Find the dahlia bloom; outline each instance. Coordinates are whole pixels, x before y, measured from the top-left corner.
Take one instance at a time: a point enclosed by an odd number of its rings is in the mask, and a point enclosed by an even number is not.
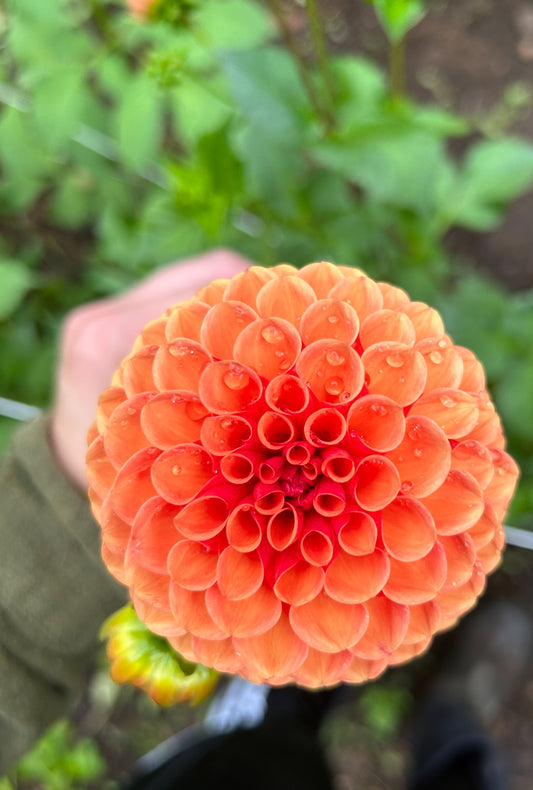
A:
[[[127,585],[138,616],[154,633],[164,636],[186,660],[276,686],[292,682],[309,687],[362,682],[425,651],[436,633],[449,628],[477,602],[488,574],[498,565],[504,543],[503,518],[518,478],[518,467],[506,452],[501,423],[487,392],[483,368],[472,352],[453,344],[437,311],[411,299],[398,287],[376,282],[356,269],[319,261],[299,270],[285,264],[269,269],[254,266],[228,280],[216,280],[147,325],[100,398],[96,421],[90,431],[87,465],[93,511],[102,528],[102,555],[112,575]]]
[[[132,15],[139,19],[143,19],[148,18],[158,0],[127,0],[127,4]]]

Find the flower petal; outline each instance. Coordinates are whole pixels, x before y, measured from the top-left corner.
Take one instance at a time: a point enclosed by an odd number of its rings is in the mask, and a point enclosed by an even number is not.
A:
[[[367,601],[379,593],[387,582],[390,571],[390,560],[386,553],[378,548],[373,553],[359,556],[350,555],[342,551],[338,553],[326,570],[325,589],[329,596],[342,603],[349,604],[358,604]]]
[[[366,608],[360,604],[348,604],[337,602],[322,592],[311,601],[300,606],[291,606],[289,615],[292,628],[301,639],[312,648],[327,653],[335,653],[353,646],[362,636],[367,627],[369,618]]]

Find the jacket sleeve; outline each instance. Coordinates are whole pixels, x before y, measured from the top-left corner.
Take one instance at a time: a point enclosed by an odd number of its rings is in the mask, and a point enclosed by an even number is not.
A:
[[[73,695],[80,687],[97,649],[99,628],[106,617],[125,602],[125,591],[110,576],[101,561],[98,528],[90,513],[86,497],[75,489],[60,470],[47,441],[48,419],[43,417],[18,429],[0,467],[0,776],[29,748],[45,728],[56,718],[66,713]]]

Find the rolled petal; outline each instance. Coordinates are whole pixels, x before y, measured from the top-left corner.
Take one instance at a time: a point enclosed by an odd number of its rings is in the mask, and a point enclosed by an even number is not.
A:
[[[484,369],[481,363],[476,357],[474,353],[468,349],[460,346],[456,346],[456,350],[463,362],[463,374],[458,388],[468,392],[476,393],[484,391],[486,387],[486,378]]]
[[[110,506],[117,514],[121,518],[131,525],[139,509],[145,501],[157,495],[151,476],[151,467],[161,452],[155,448],[149,447],[139,451],[129,459],[119,472],[107,497]]]
[[[459,439],[468,435],[474,428],[478,420],[479,413],[476,400],[473,396],[460,390],[448,388],[439,388],[425,394],[412,406],[410,414],[424,416],[433,420],[444,432],[449,438]]]
[[[343,672],[342,677],[343,682],[356,684],[363,683],[376,678],[384,672],[387,667],[388,662],[385,658],[374,660],[368,660],[355,656],[351,653],[352,658],[349,664]]]
[[[510,455],[504,451],[492,449],[492,455],[495,472],[491,481],[485,490],[485,495],[491,502],[499,518],[503,520],[506,513],[510,501],[514,493],[519,477],[519,469],[517,465]]]
[[[291,606],[289,616],[292,628],[301,639],[312,648],[327,653],[335,653],[353,647],[363,635],[368,625],[369,617],[366,608],[360,604],[345,604],[334,600],[325,593],[321,593],[311,601],[300,606]]]
[[[131,398],[140,393],[151,392],[155,391],[156,387],[153,376],[153,366],[156,353],[159,349],[159,345],[145,345],[126,359],[123,364],[122,369],[123,385],[128,398]]]
[[[310,447],[306,442],[294,442],[287,445],[283,448],[283,455],[287,462],[293,465],[302,466],[306,464],[310,461],[314,448]]]
[[[301,268],[298,272],[298,276],[310,285],[318,299],[322,299],[326,297],[330,291],[337,283],[343,279],[343,274],[338,267],[331,263],[326,261],[320,261],[311,263]]]
[[[111,508],[107,503],[102,508],[99,516],[102,529],[102,538],[107,547],[110,551],[124,555],[126,552],[132,532],[132,526],[121,519]],[[163,565],[163,573],[166,569]],[[174,536],[178,537],[176,531]]]
[[[229,453],[221,458],[220,465],[220,471],[228,482],[238,484],[244,484],[250,481],[254,476],[258,460],[263,455],[249,451]]]
[[[235,637],[244,638],[256,636],[264,633],[273,627],[280,618],[282,609],[281,603],[271,590],[263,585],[256,592],[244,599],[235,601],[223,596],[218,587],[215,585],[206,592],[206,603],[208,611],[215,622],[219,627]]]
[[[244,552],[254,551],[260,545],[264,530],[264,525],[265,517],[255,511],[252,503],[244,502],[233,509],[228,519],[226,531],[227,537],[229,544],[239,551]]]
[[[182,390],[171,390],[157,395],[146,402],[142,409],[140,416],[141,427],[150,444],[164,450],[169,449],[178,444],[189,442],[194,442],[200,439],[202,423],[208,413],[196,393]]]
[[[406,420],[406,431],[403,439],[398,446],[388,453],[388,457],[397,467],[402,483],[402,491],[407,494],[418,497],[425,497],[437,489],[445,480],[451,465],[451,450],[449,442],[445,434],[433,421],[428,418],[410,415]]]
[[[383,308],[396,310],[410,302],[410,299],[407,293],[402,289],[386,282],[378,282],[377,284],[382,295],[383,301]]]
[[[331,403],[345,403],[355,398],[362,388],[364,381],[364,372],[363,365],[359,356],[351,347],[339,341],[329,340],[320,340],[312,343],[302,351],[296,363],[296,370],[301,379],[306,382],[313,393],[319,400]]]
[[[249,420],[244,417],[231,414],[222,414],[208,417],[202,422],[200,436],[201,442],[207,451],[215,455],[224,455],[239,449],[252,440],[254,430]]]
[[[157,458],[152,467],[152,481],[158,493],[165,499],[173,504],[182,505],[191,501],[214,475],[213,460],[209,453],[198,445],[192,444],[182,444],[166,451]]]
[[[279,480],[285,466],[286,461],[283,455],[276,455],[260,461],[257,467],[257,475],[260,481],[263,483],[271,484]]]
[[[281,512],[285,503],[285,495],[278,483],[269,484],[261,483],[257,483],[253,492],[255,508],[260,514],[267,515],[277,514]]]
[[[258,401],[262,393],[262,384],[257,374],[251,368],[233,361],[224,361],[213,362],[205,368],[200,379],[198,391],[203,404],[209,410],[217,414],[228,412],[241,412],[248,408]]]
[[[204,318],[201,328],[200,337],[202,345],[208,350],[214,359],[224,360],[233,358],[233,347],[238,336],[247,326],[258,319],[257,313],[248,305],[243,302],[231,301],[223,301],[210,308]]]
[[[145,404],[153,397],[154,393],[149,392],[137,395],[124,402],[115,408],[107,424],[104,434],[104,448],[107,456],[116,469],[120,469],[132,455],[142,449],[150,446],[150,442],[143,432],[141,425],[141,411]]]
[[[305,660],[293,676],[296,683],[310,688],[322,689],[331,686],[336,685],[344,679],[344,676],[348,668],[353,661],[353,657],[349,650],[345,650],[335,653],[328,653],[309,648],[308,654]]]
[[[233,355],[236,361],[248,366],[265,379],[270,380],[292,368],[301,350],[301,338],[297,331],[291,323],[282,318],[261,318],[251,323],[241,331],[236,339],[233,350]]]
[[[439,388],[459,388],[463,377],[463,359],[447,334],[439,337],[428,337],[418,342],[415,347],[423,355],[427,369],[427,378],[424,392]]]
[[[350,555],[357,556],[372,554],[376,546],[377,534],[377,528],[374,519],[367,513],[356,511],[345,514],[341,517],[344,521],[338,532],[338,542],[343,551]]]
[[[482,489],[485,489],[492,479],[494,475],[494,468],[493,459],[490,450],[479,442],[472,440],[469,440],[458,443],[452,450],[451,463],[451,468],[457,470],[470,473],[475,478]]]
[[[433,601],[429,601],[422,604],[409,606],[409,622],[407,631],[403,639],[403,644],[417,644],[432,637],[437,630],[440,614],[439,606]]]
[[[185,505],[176,515],[174,521],[175,526],[182,535],[192,540],[206,540],[215,536],[223,529],[230,511],[230,500],[217,495],[207,494]]]
[[[337,299],[328,299],[322,298],[310,305],[303,314],[300,323],[299,330],[304,345],[326,338],[337,340],[351,346],[356,340],[359,330],[359,319],[354,309],[348,304]]]
[[[322,590],[324,583],[324,572],[322,568],[310,564],[302,560],[296,560],[294,564],[280,563],[283,570],[278,569],[274,590],[277,597],[284,603],[299,606],[313,600]]]
[[[346,496],[342,485],[333,481],[323,477],[319,481],[318,485],[316,486],[313,501],[313,506],[317,513],[323,516],[330,518],[337,516],[344,511],[346,504]]]
[[[355,310],[361,323],[370,314],[382,308],[383,304],[383,298],[380,290],[377,284],[367,276],[348,277],[338,282],[330,291],[328,298],[335,298],[347,303]]]
[[[401,480],[397,469],[393,462],[381,455],[370,455],[360,461],[356,469],[353,488],[353,496],[356,501],[363,509],[373,512],[383,509],[393,501],[399,493]]]
[[[426,556],[435,544],[436,536],[435,524],[431,513],[423,504],[413,497],[401,496],[384,508],[382,515],[382,536],[383,542],[390,556],[403,562],[411,562]]]
[[[375,395],[384,395],[391,398],[402,407],[414,403],[424,390],[427,374],[427,369],[423,356],[415,349],[402,343],[390,341],[371,346],[365,350],[362,356],[362,360],[366,374],[365,380],[370,394]]]
[[[111,463],[105,451],[103,437],[98,434],[89,447],[86,456],[86,471],[88,483],[100,497],[104,498],[107,494],[113,483],[117,474],[117,469]]]
[[[423,503],[432,514],[439,535],[454,535],[474,525],[480,518],[484,510],[484,502],[483,493],[478,483],[469,473],[456,470],[451,470],[442,485],[434,492],[423,499]]]
[[[209,551],[200,541],[182,540],[175,543],[168,555],[168,571],[172,579],[179,585],[188,590],[205,590],[217,581],[217,564],[218,556],[215,552]]]
[[[194,299],[197,300],[202,301],[210,306],[212,306],[220,302],[224,298],[227,289],[231,282],[230,278],[220,278],[212,281],[212,282],[195,292]]]
[[[399,309],[409,317],[416,331],[416,340],[419,341],[425,338],[430,337],[442,336],[444,333],[444,325],[440,313],[423,302],[413,301],[402,305]]]
[[[202,301],[191,300],[191,301],[179,303],[170,309],[165,329],[166,342],[170,343],[179,338],[187,338],[199,342],[202,323],[209,309],[209,304]]]
[[[257,428],[258,436],[263,446],[272,450],[277,450],[290,443],[295,439],[295,430],[293,422],[283,414],[267,411],[260,416]]]
[[[446,552],[447,566],[447,577],[441,591],[444,592],[466,583],[471,578],[475,561],[477,557],[474,543],[471,537],[466,533],[459,534],[447,537],[443,536],[438,539]]]
[[[410,605],[424,603],[433,599],[445,582],[447,573],[446,554],[441,544],[437,541],[429,553],[421,559],[410,562],[404,562],[391,558],[390,562],[391,566],[389,578],[383,589],[386,596],[393,602]]]
[[[192,642],[192,646],[196,660],[204,666],[211,667],[220,672],[235,674],[240,673],[242,666],[242,660],[236,652],[231,638],[220,640],[210,640],[193,637]]]
[[[189,390],[197,393],[201,374],[212,360],[211,356],[204,347],[197,342],[186,338],[180,338],[172,342],[160,347],[154,358],[153,369],[153,378],[158,389],[162,391],[169,390]]]
[[[409,621],[409,607],[390,601],[387,597],[381,596],[367,601],[365,605],[369,614],[369,623],[364,635],[351,650],[355,656],[369,660],[377,660],[389,657],[392,653],[402,642],[407,632]]]
[[[321,447],[331,445],[335,445],[341,442],[345,435],[347,430],[347,425],[343,416],[335,408],[324,408],[316,411],[309,416],[306,421],[304,427],[304,434],[305,438],[309,444],[315,447]]]
[[[257,295],[265,283],[277,278],[277,274],[271,270],[257,266],[253,266],[238,274],[230,280],[224,292],[224,301],[229,301],[233,300],[243,302],[257,311],[257,304],[256,299]]]
[[[163,574],[167,573],[167,561],[168,555],[173,546],[182,538],[175,526],[174,519],[180,508],[170,504],[160,497],[154,497],[147,500],[138,511],[131,530],[131,536],[127,550],[126,563],[129,567],[131,562],[155,573]]]
[[[169,598],[171,610],[174,616],[176,624],[194,636],[212,640],[225,639],[230,635],[229,631],[216,623],[206,607],[206,593],[202,591],[195,591],[187,590],[173,581],[169,588]],[[216,585],[210,588],[210,590],[216,589]]]
[[[372,554],[358,556],[347,554],[343,551],[339,552],[326,570],[325,589],[329,596],[340,602],[347,604],[356,604],[368,601],[382,590],[389,577],[390,569],[390,561],[386,553],[380,549],[376,549]]]
[[[473,540],[476,550],[480,550],[492,541],[497,531],[501,526],[495,510],[491,503],[486,499],[483,513],[477,522],[473,526],[468,529],[468,533]]]
[[[269,682],[272,678],[290,674],[297,671],[307,656],[309,648],[293,631],[286,614],[282,613],[277,623],[268,631],[258,636],[245,638],[234,637],[233,641],[236,652],[241,656],[246,667],[247,678],[259,683]]]
[[[269,517],[266,533],[269,544],[277,551],[283,551],[295,542],[302,529],[302,513],[290,503],[285,503],[283,507]]]
[[[405,434],[405,420],[403,409],[392,399],[383,395],[366,395],[356,400],[350,408],[347,417],[347,423],[350,436],[359,440],[370,449],[379,452],[387,452],[398,446]]]
[[[376,343],[391,341],[399,342],[409,346],[414,346],[416,335],[414,327],[407,315],[405,313],[389,309],[382,309],[374,312],[366,317],[360,326],[359,339],[363,349],[365,349]]]
[[[216,572],[218,587],[222,595],[231,600],[241,600],[248,597],[257,591],[263,582],[264,572],[263,565],[258,553],[254,551],[243,553],[228,545],[219,556]]]
[[[257,294],[257,310],[260,316],[267,318],[278,317],[289,322],[298,330],[301,317],[309,305],[316,301],[316,296],[312,287],[305,282],[301,277],[290,275],[267,282]]]
[[[128,398],[123,387],[112,386],[104,390],[99,396],[96,414],[96,423],[99,433],[103,434],[110,418],[116,408]]]
[[[340,483],[345,483],[352,479],[355,473],[355,462],[353,458],[347,451],[340,448],[333,448],[325,450],[322,454],[322,465],[321,469],[322,473],[334,481]]]
[[[323,567],[327,566],[333,557],[334,547],[334,536],[328,520],[315,515],[312,512],[306,516],[305,523],[305,533],[302,537],[300,543],[300,550],[303,557],[309,564],[319,567]]]
[[[265,399],[268,406],[272,409],[288,415],[295,415],[305,412],[309,404],[309,391],[305,383],[295,376],[287,374],[282,374],[271,380],[267,386],[265,392]]]

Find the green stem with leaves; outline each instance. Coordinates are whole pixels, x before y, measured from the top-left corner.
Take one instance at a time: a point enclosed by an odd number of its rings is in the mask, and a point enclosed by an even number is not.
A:
[[[333,120],[334,114],[335,84],[330,65],[330,61],[325,38],[322,18],[317,0],[305,0],[306,9],[314,47],[318,65],[324,85],[327,109],[329,115]]]
[[[400,39],[391,41],[389,53],[389,72],[390,90],[393,97],[398,98],[404,96],[405,92],[405,36]]]

